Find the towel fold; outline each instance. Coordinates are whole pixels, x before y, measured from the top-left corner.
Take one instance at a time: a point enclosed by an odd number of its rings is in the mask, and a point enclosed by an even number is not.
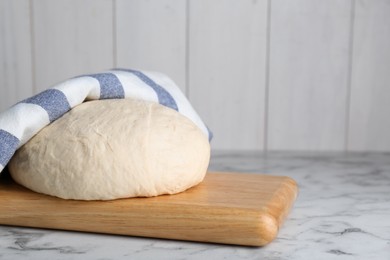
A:
[[[14,154],[16,150],[28,141],[43,128],[60,117],[74,107],[88,100],[115,99],[132,98],[155,102],[175,110],[188,118],[195,123],[210,140],[212,139],[212,134],[191,105],[185,96],[170,78],[161,73],[141,71],[125,69],[115,69],[106,72],[76,77],[63,82],[32,97],[26,99],[16,104],[0,114],[0,172],[3,170]]]

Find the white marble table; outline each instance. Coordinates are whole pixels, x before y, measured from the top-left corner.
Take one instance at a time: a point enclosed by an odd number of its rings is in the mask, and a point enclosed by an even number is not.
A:
[[[278,238],[266,247],[257,248],[141,238],[22,228],[0,226],[0,259],[170,259],[345,259],[376,259],[385,260],[390,259],[390,153],[319,153],[273,152],[268,154],[244,152],[239,153],[227,152],[218,152],[213,155],[210,170],[248,172],[290,176],[296,180],[300,187],[300,193],[294,208],[279,233]]]

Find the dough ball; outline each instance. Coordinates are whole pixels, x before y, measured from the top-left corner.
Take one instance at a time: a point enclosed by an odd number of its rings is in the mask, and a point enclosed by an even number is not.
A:
[[[20,184],[34,191],[66,199],[87,200],[108,200],[131,197],[147,197],[165,194],[173,194],[181,192],[201,182],[206,173],[210,157],[210,146],[206,137],[194,123],[176,111],[153,102],[128,99],[118,100],[91,101],[81,104],[42,130],[34,137],[17,151],[9,164],[9,170],[14,180]]]

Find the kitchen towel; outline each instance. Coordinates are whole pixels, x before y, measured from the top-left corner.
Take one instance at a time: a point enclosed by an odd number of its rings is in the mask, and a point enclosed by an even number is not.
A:
[[[43,128],[60,117],[74,107],[88,100],[115,99],[132,98],[156,102],[177,111],[191,120],[202,130],[211,142],[212,134],[191,105],[185,96],[172,80],[162,73],[123,69],[115,69],[105,72],[96,74],[84,75],[70,79],[61,83],[34,96],[26,99],[16,104],[0,114],[0,172],[3,170],[14,154],[16,150],[28,141]]]

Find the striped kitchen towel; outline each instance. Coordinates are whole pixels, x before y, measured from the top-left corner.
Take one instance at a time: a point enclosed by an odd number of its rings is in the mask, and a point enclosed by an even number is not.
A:
[[[115,69],[103,73],[79,76],[63,82],[32,97],[26,99],[16,104],[0,114],[0,172],[3,170],[14,154],[17,149],[27,142],[43,128],[60,117],[74,107],[88,100],[132,98],[156,102],[175,110],[182,114],[194,122],[204,133],[211,140],[212,134],[200,118],[184,95],[171,79],[161,73],[141,71],[125,69]]]

